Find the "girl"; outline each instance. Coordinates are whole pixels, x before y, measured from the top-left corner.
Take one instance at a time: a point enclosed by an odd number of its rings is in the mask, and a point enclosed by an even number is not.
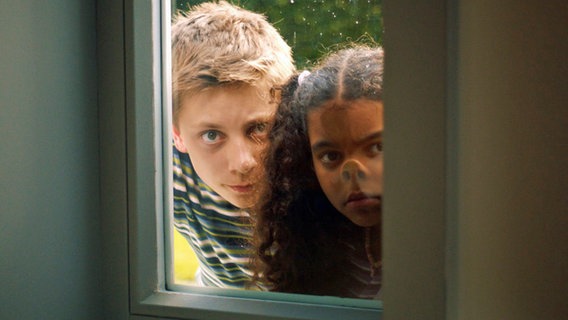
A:
[[[255,281],[273,291],[361,298],[378,298],[381,284],[381,216],[383,159],[382,154],[383,110],[382,96],[383,50],[379,48],[357,47],[342,50],[330,56],[312,73],[305,72],[292,78],[282,90],[282,100],[276,115],[274,126],[269,134],[270,146],[266,159],[267,186],[256,215],[254,264],[256,268]]]

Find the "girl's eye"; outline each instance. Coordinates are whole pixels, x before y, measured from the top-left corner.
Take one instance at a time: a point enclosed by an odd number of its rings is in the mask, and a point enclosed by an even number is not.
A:
[[[221,133],[217,132],[219,131],[211,130],[210,130],[203,133],[202,132],[201,139],[207,144],[213,144],[218,142],[221,138]]]
[[[381,153],[382,153],[383,149],[382,143],[376,143],[370,146],[370,154],[373,155],[377,155]]]
[[[327,152],[320,155],[320,161],[325,164],[332,164],[336,162],[341,159],[341,154],[338,152]]]

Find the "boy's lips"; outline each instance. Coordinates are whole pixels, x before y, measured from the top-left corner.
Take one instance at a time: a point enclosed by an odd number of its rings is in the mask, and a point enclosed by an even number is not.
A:
[[[229,188],[238,193],[246,193],[251,192],[254,188],[253,184],[239,184],[235,185],[227,185]]]

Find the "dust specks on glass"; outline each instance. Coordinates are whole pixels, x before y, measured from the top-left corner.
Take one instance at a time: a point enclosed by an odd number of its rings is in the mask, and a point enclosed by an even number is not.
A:
[[[381,44],[383,33],[382,10],[382,0],[352,1],[354,0],[332,1],[315,0],[309,1],[281,0],[272,2],[248,0],[238,4],[246,9],[263,14],[277,30],[292,49],[295,66],[299,70],[310,68],[329,53],[351,42]],[[172,283],[167,286],[181,291],[186,287],[225,287],[215,283],[216,279],[199,269],[199,260],[210,254],[214,254],[215,244],[209,247],[211,251],[197,257],[188,242],[200,243],[199,234],[210,232],[206,227],[194,234],[183,230],[189,226],[177,225],[170,228],[170,239],[172,263],[171,279]],[[201,199],[201,206],[198,211],[202,214],[207,214],[216,206],[215,210],[223,211],[223,215],[217,217],[219,221],[223,221],[228,229],[238,226],[250,226],[252,222],[249,217],[231,209],[229,205],[219,204],[218,195],[211,191],[198,177],[199,165],[191,168],[196,178],[191,182],[199,189],[190,196]],[[248,250],[242,243],[251,239],[241,239],[232,243],[224,258],[231,270],[231,259],[241,262],[248,259]],[[172,16],[191,7],[209,1],[176,0],[172,2]],[[173,160],[175,177],[177,167],[192,167],[191,160],[186,155],[181,155],[174,150]],[[236,182],[229,187],[229,193],[234,191],[244,193],[249,186],[245,182]],[[188,184],[183,185],[174,179],[174,189],[180,192],[184,190],[188,192],[192,185]],[[359,306],[377,308],[377,300],[354,303]],[[256,292],[258,288],[247,288]],[[235,288],[246,287],[236,284]],[[170,221],[176,224],[176,217]],[[251,276],[245,272],[244,277]],[[177,196],[174,190],[173,199]],[[328,298],[331,302],[335,297]],[[239,279],[232,279],[238,283]]]

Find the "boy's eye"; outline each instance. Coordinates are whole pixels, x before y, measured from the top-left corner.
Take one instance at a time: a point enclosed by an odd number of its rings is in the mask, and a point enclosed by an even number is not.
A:
[[[258,123],[254,125],[251,130],[251,134],[262,134],[266,132],[267,130],[267,124],[265,123]]]
[[[268,124],[266,123],[257,123],[252,126],[249,129],[247,133],[251,138],[260,143],[264,140],[268,133]]]
[[[213,130],[209,130],[201,134],[201,138],[205,143],[209,144],[213,144],[217,142],[221,139],[221,133],[217,131]]]

